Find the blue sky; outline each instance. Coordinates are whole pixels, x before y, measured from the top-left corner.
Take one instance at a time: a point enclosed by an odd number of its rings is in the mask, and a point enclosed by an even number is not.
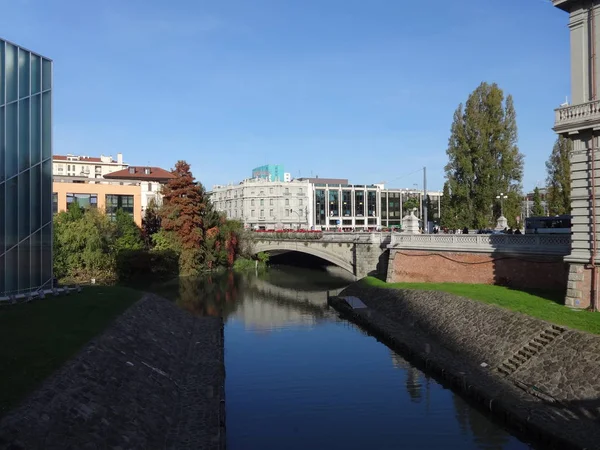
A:
[[[570,94],[568,16],[545,0],[213,0],[105,0],[94,2],[75,0],[0,0],[0,36],[54,59],[54,153],[91,155],[124,153],[125,161],[135,165],[150,164],[170,169],[178,158],[188,160],[196,177],[207,186],[238,181],[250,175],[252,168],[266,163],[281,164],[294,176],[344,177],[357,184],[387,181],[391,187],[423,186],[418,168],[428,166],[429,189],[442,189],[447,143],[454,110],[481,81],[495,82],[514,97],[518,117],[520,149],[525,156],[524,189],[531,189],[545,178],[545,163],[555,139],[552,129],[555,108]]]

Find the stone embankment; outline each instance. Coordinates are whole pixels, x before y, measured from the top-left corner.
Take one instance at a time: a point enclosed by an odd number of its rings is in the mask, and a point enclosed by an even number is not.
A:
[[[558,326],[511,311],[441,292],[411,291],[369,287],[358,282],[341,292],[338,297],[330,297],[330,304],[343,315],[362,326],[395,350],[449,381],[456,389],[496,414],[509,425],[525,433],[548,448],[564,449],[577,448],[600,448],[600,337]],[[354,310],[343,300],[345,296],[358,296],[368,307]]]
[[[129,309],[104,333],[90,342],[80,353],[54,374],[20,406],[0,421],[0,448],[21,449],[130,449],[136,448],[169,449],[223,449],[225,444],[224,419],[224,378],[223,325],[221,319],[212,317],[197,318],[179,309],[167,300],[148,294]]]

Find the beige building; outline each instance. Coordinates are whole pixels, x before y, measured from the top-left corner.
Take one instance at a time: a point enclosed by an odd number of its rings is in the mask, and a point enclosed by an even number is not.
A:
[[[152,198],[160,205],[162,198],[161,193],[162,185],[175,176],[163,169],[155,167],[137,167],[131,166],[126,169],[108,174],[100,179],[89,180],[89,178],[72,176],[55,176],[53,183],[53,213],[67,210],[69,204],[75,202],[83,207],[98,208],[113,218],[117,210],[121,209],[131,215],[138,226],[142,226],[142,218],[146,207]]]
[[[294,180],[289,182],[281,181],[269,181],[259,178],[250,178],[237,184],[221,185],[214,186],[210,194],[212,202],[217,210],[225,212],[228,218],[242,221],[246,228],[271,230],[276,229],[309,229],[314,223],[312,219],[312,209],[310,200],[312,196],[312,184],[307,181]]]
[[[127,168],[128,164],[124,163],[122,154],[118,152],[116,160],[109,156],[102,155],[98,157],[83,156],[70,154],[64,155],[53,155],[53,176],[88,178],[102,178],[104,175]]]

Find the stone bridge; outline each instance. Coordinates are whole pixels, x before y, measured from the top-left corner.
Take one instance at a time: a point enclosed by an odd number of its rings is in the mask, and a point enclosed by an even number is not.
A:
[[[373,272],[386,273],[389,256],[388,247],[392,236],[388,233],[344,233],[340,232],[308,233],[266,233],[254,232],[250,234],[253,241],[253,252],[257,253],[262,252],[273,254],[292,251],[300,252],[319,257],[348,271],[357,278],[361,278]]]
[[[553,264],[557,278],[561,278],[562,258],[569,253],[571,241],[569,235],[428,235],[401,233],[345,233],[341,232],[303,233],[252,232],[250,236],[253,241],[253,251],[273,254],[295,251],[317,256],[346,270],[358,278],[375,273],[387,276],[388,281],[427,281],[488,282],[508,277],[514,279],[514,275],[504,273],[508,271],[519,271],[533,275],[538,271],[544,272],[544,268],[549,269]],[[489,259],[489,273],[484,275],[482,271]],[[411,275],[419,266],[424,275]],[[440,265],[443,259],[454,263]],[[446,279],[441,276],[446,270]],[[477,273],[481,274],[481,280],[477,277]],[[541,284],[547,282],[540,279]]]

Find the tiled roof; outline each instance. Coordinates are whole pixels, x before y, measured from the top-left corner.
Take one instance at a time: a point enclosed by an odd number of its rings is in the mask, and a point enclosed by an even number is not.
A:
[[[100,157],[95,157],[79,156],[78,159],[71,160],[74,162],[94,162],[101,163],[102,161]],[[53,155],[53,160],[64,161],[68,161],[68,156],[60,155]],[[111,162],[116,163],[116,160]]]
[[[139,180],[162,181],[167,181],[176,177],[168,171],[158,167],[143,166],[139,167],[135,166],[129,166],[129,168],[121,170],[104,175],[104,178],[109,179],[132,179]]]

